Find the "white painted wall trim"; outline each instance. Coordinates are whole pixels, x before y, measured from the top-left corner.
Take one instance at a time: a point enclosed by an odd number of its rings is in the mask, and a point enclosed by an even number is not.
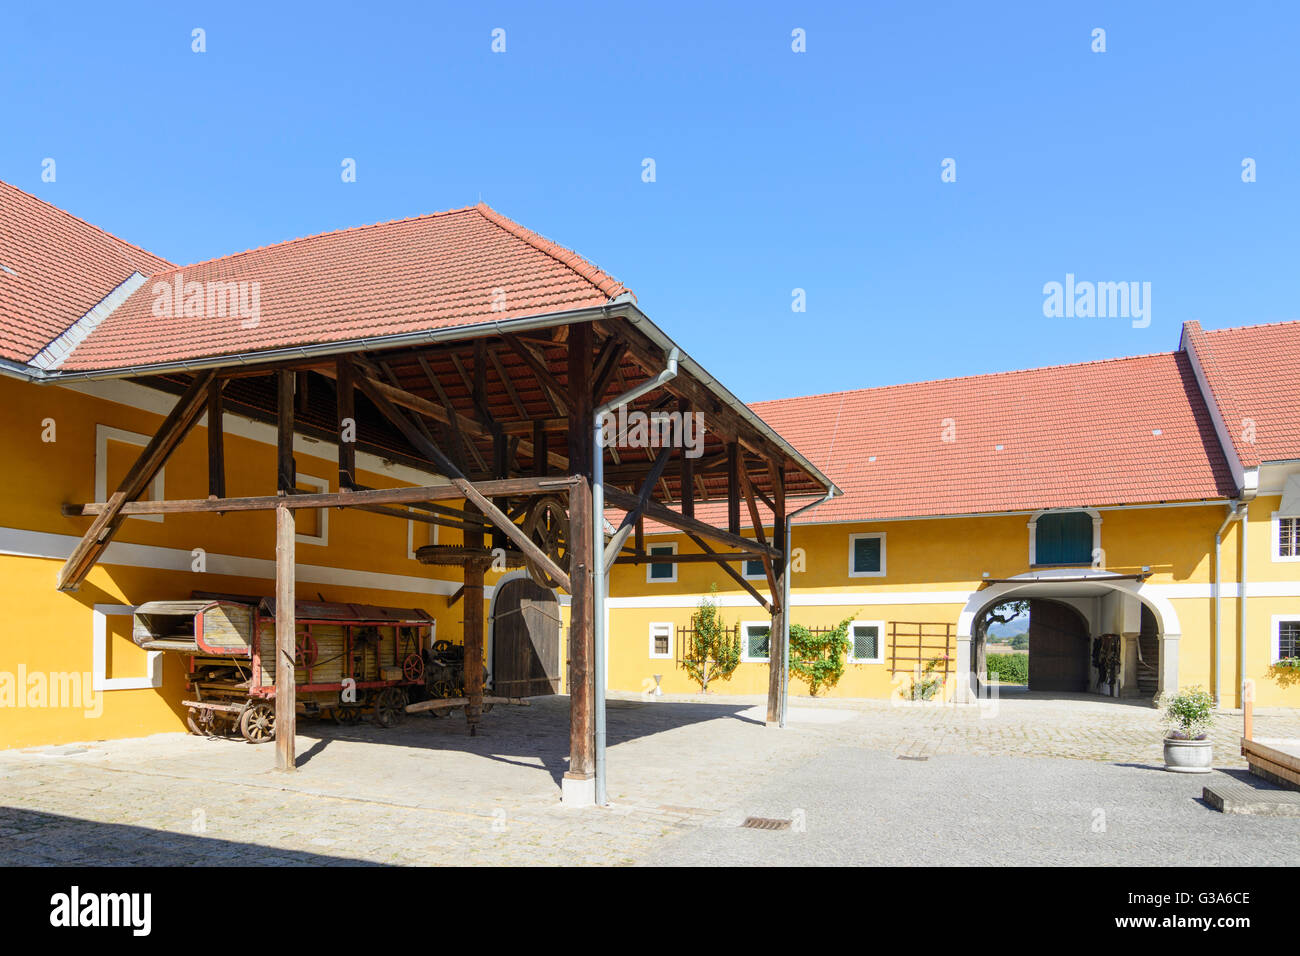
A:
[[[1300,521],[1300,508],[1295,511],[1280,511],[1271,513],[1271,543],[1270,558],[1275,563],[1287,563],[1300,562],[1300,553],[1290,556],[1281,556],[1280,523],[1281,519],[1288,518]]]
[[[304,564],[296,564],[297,580],[308,583],[441,595],[453,595],[461,584],[449,580]],[[105,552],[100,564],[136,567],[192,573],[192,553],[187,550],[114,541]],[[65,561],[81,539],[75,536],[0,527],[0,554]],[[207,574],[246,577],[275,580],[275,563],[273,559],[262,559],[209,552],[207,556]],[[495,589],[489,584],[485,589],[485,596],[491,596]]]
[[[330,509],[326,508],[310,509],[317,513],[319,533],[315,535],[295,532],[295,538],[298,543],[304,543],[322,546],[328,546],[328,519]],[[330,484],[328,479],[300,472],[295,472],[295,484],[300,487],[305,487],[319,493],[330,493]]]
[[[1273,615],[1271,621],[1271,633],[1272,647],[1270,664],[1274,664],[1281,658],[1280,637],[1280,627],[1283,622],[1294,621],[1300,621],[1300,610],[1294,613]]]
[[[966,604],[973,593],[982,594],[987,592],[970,589],[945,591],[813,592],[793,592],[791,602],[793,607],[819,607]],[[606,607],[616,609],[695,609],[706,595],[701,592],[692,594],[622,596],[607,598]],[[1145,583],[1141,593],[1166,600],[1209,599],[1212,595],[1212,585],[1207,583],[1157,584]],[[1249,592],[1252,597],[1300,597],[1300,580],[1275,582],[1249,582]],[[719,594],[713,597],[718,607],[737,608],[757,607],[756,602],[746,594]],[[1222,597],[1235,598],[1238,592],[1237,584],[1229,582],[1221,585]],[[1036,581],[1051,583],[1051,578],[1043,578],[1040,570]]]
[[[165,417],[173,409],[177,396],[124,380],[99,380],[62,383],[57,386],[95,398]],[[358,451],[356,457],[358,469],[414,485],[424,485],[442,478],[436,473],[389,461],[371,453]],[[227,412],[223,416],[224,433],[272,446],[277,444],[276,427]],[[336,458],[337,447],[335,443],[323,441],[300,434],[294,434],[294,452],[328,461]],[[197,424],[206,428],[207,421],[205,412]]]
[[[146,447],[152,436],[133,432],[107,425],[97,423],[95,427],[94,480],[94,501],[105,502],[109,494],[107,485],[108,443],[114,441],[142,448]],[[156,476],[151,483],[151,487],[154,500],[163,500],[165,496],[165,466],[159,468]],[[128,519],[151,521],[161,523],[165,516],[159,515],[127,515]]]
[[[162,686],[162,665],[163,651],[148,651],[146,661],[146,676],[107,678],[107,648],[108,638],[107,617],[111,615],[133,615],[134,606],[97,604],[93,606],[92,623],[92,692],[115,690],[152,689]]]
[[[674,660],[675,626],[670,622],[650,622],[648,629],[648,655],[651,660]],[[662,654],[655,653],[655,640],[657,633],[667,633],[667,652]]]
[[[884,664],[885,624],[884,620],[853,620],[849,626],[849,646],[846,661],[850,664]],[[855,645],[854,629],[860,627],[874,627],[876,631],[876,657],[862,658],[856,657],[854,653]]]
[[[887,568],[886,539],[888,535],[884,532],[859,532],[861,533],[850,533],[848,543],[848,578],[886,577]],[[855,556],[855,544],[859,540],[872,538],[879,539],[879,568],[875,571],[857,571],[854,564]]]
[[[1083,508],[1063,507],[1059,508],[1044,509],[1033,513],[1028,523],[1029,541],[1028,566],[1032,568],[1037,565],[1036,544],[1036,534],[1038,521],[1043,515],[1055,513],[1085,512],[1092,518],[1092,562],[1094,567],[1104,567],[1104,554],[1101,550],[1101,525],[1103,520],[1099,511],[1093,508]]]

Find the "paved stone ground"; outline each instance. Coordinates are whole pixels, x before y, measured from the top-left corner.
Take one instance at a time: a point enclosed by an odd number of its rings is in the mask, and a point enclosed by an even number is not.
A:
[[[1162,727],[1152,708],[1087,699],[1004,699],[996,708],[896,707],[884,702],[794,699],[791,724],[784,732],[766,729],[759,698],[612,699],[609,706],[609,808],[577,811],[558,806],[559,781],[567,765],[567,699],[540,699],[530,708],[497,707],[471,739],[461,718],[413,717],[392,730],[302,722],[297,773],[276,773],[270,747],[176,735],[0,753],[0,864],[508,864],[705,862],[709,853],[729,862],[983,862],[1007,848],[967,840],[972,824],[1027,820],[1025,844],[999,862],[1212,862],[1278,862],[1279,852],[1294,861],[1300,822],[1224,817],[1195,801],[1206,778],[1160,772]],[[1216,765],[1244,767],[1237,750],[1240,717],[1222,716],[1215,732]],[[807,831],[778,833],[737,830],[746,815],[789,816],[801,808]],[[1258,714],[1260,736],[1300,737],[1300,713]],[[1106,811],[1109,829],[1099,836],[1090,830],[1097,808]]]

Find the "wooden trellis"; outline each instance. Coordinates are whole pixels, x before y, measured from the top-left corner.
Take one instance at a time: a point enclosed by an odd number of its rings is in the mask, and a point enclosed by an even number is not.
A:
[[[950,673],[955,673],[955,625],[951,623],[917,622],[890,622],[890,665],[891,675],[901,673],[914,674],[924,670],[926,663],[937,658],[942,658],[942,674],[945,681]],[[936,666],[934,673],[940,673],[940,669]]]

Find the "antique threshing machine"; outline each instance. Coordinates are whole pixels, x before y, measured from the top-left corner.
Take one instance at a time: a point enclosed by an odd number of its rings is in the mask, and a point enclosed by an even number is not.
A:
[[[339,724],[356,724],[369,709],[376,723],[389,728],[403,719],[408,701],[427,696],[425,684],[435,622],[425,611],[341,603],[301,601],[295,603],[296,634],[295,679],[298,711],[309,716],[331,715]],[[204,735],[240,734],[249,742],[269,742],[275,735],[275,600],[202,599],[152,602],[139,606],[134,613],[133,639],[141,648],[178,653],[186,663],[189,697],[184,702],[190,731]]]

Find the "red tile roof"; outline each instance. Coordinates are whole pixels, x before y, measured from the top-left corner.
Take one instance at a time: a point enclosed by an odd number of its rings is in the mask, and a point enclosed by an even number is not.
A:
[[[83,316],[135,271],[146,275],[172,267],[170,262],[121,240],[7,183],[0,182],[0,357],[26,363]]]
[[[627,291],[620,283],[574,253],[516,224],[484,204],[466,208],[303,238],[155,274],[81,343],[62,368],[68,371],[116,368],[396,334],[564,311],[603,304]],[[258,283],[259,319],[251,328],[239,316],[161,317],[154,315],[157,284],[173,285],[179,275],[185,283],[233,282]]]
[[[860,390],[758,403],[751,408],[846,492],[807,515],[810,521],[879,519],[1223,498],[1233,494],[1232,479],[1185,352],[1177,352]]]
[[[1184,346],[1195,352],[1236,453],[1245,468],[1257,467],[1261,462],[1300,459],[1300,321],[1203,331],[1197,322],[1184,323]]]

